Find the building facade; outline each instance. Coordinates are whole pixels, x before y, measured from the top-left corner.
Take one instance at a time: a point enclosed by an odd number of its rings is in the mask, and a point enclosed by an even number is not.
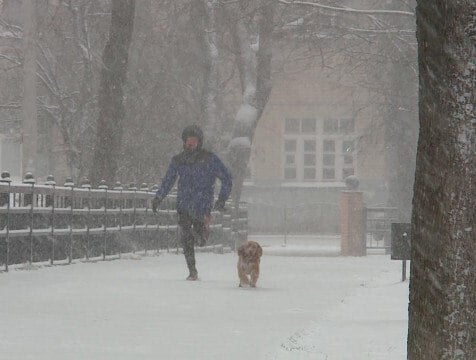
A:
[[[345,178],[354,174],[358,179],[368,205],[384,204],[386,200],[385,162],[383,139],[383,124],[379,110],[368,91],[348,74],[310,62],[296,67],[296,62],[290,62],[274,74],[272,92],[255,134],[250,165],[250,175],[245,187],[243,199],[249,203],[251,231],[261,232],[299,232],[338,233],[340,229],[338,207],[341,191],[345,190]]]

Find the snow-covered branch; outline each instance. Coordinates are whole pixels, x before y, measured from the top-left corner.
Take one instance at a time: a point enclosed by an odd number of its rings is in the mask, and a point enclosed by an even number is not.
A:
[[[413,35],[415,34],[415,30],[407,29],[367,29],[348,27],[350,28],[345,28],[348,30],[353,32],[357,32],[373,34],[402,34]]]
[[[0,108],[7,109],[18,109],[22,108],[22,105],[20,103],[16,102],[12,102],[8,104],[0,104]]]
[[[9,38],[22,39],[23,37],[23,31],[21,27],[9,23],[2,19],[0,19],[0,25],[6,29],[6,30],[1,33],[1,37]]]
[[[305,1],[285,0],[275,0],[281,4],[290,5],[299,5],[316,7],[338,12],[343,12],[361,14],[370,15],[368,14],[375,15],[388,15],[409,16],[413,17],[416,15],[412,12],[395,10],[381,10],[375,9],[377,10],[367,9],[355,9],[347,7],[338,7],[326,5],[314,2]]]
[[[20,66],[22,65],[21,61],[20,61],[16,58],[11,57],[3,54],[0,54],[0,58],[3,59],[8,60],[8,61],[13,63],[18,66]]]

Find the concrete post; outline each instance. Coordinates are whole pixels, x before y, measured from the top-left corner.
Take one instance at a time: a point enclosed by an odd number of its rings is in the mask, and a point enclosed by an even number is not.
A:
[[[341,255],[346,256],[366,256],[366,219],[365,208],[363,200],[363,193],[359,191],[349,191],[351,190],[341,192],[340,206],[341,212]]]

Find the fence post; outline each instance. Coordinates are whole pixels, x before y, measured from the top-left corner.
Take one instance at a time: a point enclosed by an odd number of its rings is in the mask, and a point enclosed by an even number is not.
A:
[[[33,262],[33,226],[34,228],[33,219],[34,197],[34,188],[35,182],[34,176],[31,172],[27,172],[24,177],[23,183],[27,184],[31,184],[31,194],[24,194],[24,206],[30,205],[29,218],[29,224],[30,222],[29,231],[30,252],[30,256],[29,263],[32,264]]]
[[[140,232],[139,235],[139,239],[137,242],[136,238],[137,234],[136,233],[136,198],[137,188],[134,182],[130,182],[128,190],[134,191],[134,193],[132,201],[133,213],[132,218],[133,238],[134,240],[132,241],[133,245],[133,253],[134,255],[136,251],[136,247],[138,248],[137,244],[140,244]]]
[[[48,175],[47,178],[47,182],[46,180],[45,185],[52,186],[53,192],[51,195],[47,194],[45,198],[45,204],[46,208],[51,206],[51,217],[50,221],[51,231],[51,238],[52,244],[50,264],[53,265],[54,261],[55,253],[55,238],[54,234],[55,222],[55,187],[56,183],[53,175]]]
[[[68,263],[71,264],[73,257],[73,232],[74,200],[74,183],[72,178],[66,178],[64,185],[66,187],[70,187],[71,189],[71,197],[65,199],[65,206],[67,206],[69,201],[70,208],[69,225],[69,248]]]
[[[113,190],[120,191],[119,206],[120,204],[119,211],[119,232],[123,231],[122,230],[123,214],[122,209],[123,211],[123,195],[122,197],[123,187],[121,183],[122,182],[117,181],[114,186]],[[120,241],[116,241],[117,245],[118,255],[120,259],[121,257],[122,249]],[[116,236],[116,240],[120,239],[120,235]]]
[[[160,230],[159,228],[160,222],[158,214],[156,216],[155,214],[156,224],[155,240],[156,244],[156,255],[159,255],[160,251],[160,244],[159,240],[160,234]],[[169,231],[168,227],[168,223],[167,221],[166,230],[166,242],[167,252],[169,252],[169,243],[168,239],[169,236],[168,231]],[[158,184],[154,184],[151,188],[151,192],[153,192],[155,197],[156,192],[159,188]],[[149,200],[147,200],[147,209],[149,206]]]
[[[5,244],[5,271],[8,272],[9,256],[9,236],[10,200],[10,184],[11,182],[10,173],[7,171],[2,172],[0,182],[8,183],[8,192],[0,194],[0,206],[5,206],[6,204],[7,211],[5,219],[5,227],[6,231]]]
[[[140,230],[139,234],[140,233],[143,239],[144,243],[144,256],[147,256],[148,240],[147,223],[148,225],[147,218],[147,210],[148,212],[147,200],[144,200],[147,202],[141,201],[141,209],[144,204],[145,208],[145,215],[141,216],[141,225],[144,225],[144,230]],[[139,188],[141,192],[145,192],[146,194],[148,191],[148,186],[146,183],[142,183]]]
[[[358,184],[358,179],[354,176],[349,176],[346,180],[346,184],[348,189],[341,192],[340,206],[341,212],[341,255],[346,256],[366,256],[366,250],[365,207],[363,201],[363,193],[360,191],[356,191]]]
[[[104,215],[103,226],[104,230],[103,235],[103,262],[106,258],[107,248],[107,227],[108,223],[107,218],[108,196],[107,198],[108,192],[108,187],[105,180],[101,180],[100,184],[97,189],[101,189],[105,191],[104,206]]]
[[[283,247],[286,247],[287,245],[288,226],[287,219],[287,206],[288,205],[284,204],[283,212],[284,228],[284,240]]]
[[[84,188],[88,189],[88,194],[87,203],[88,209],[86,217],[86,260],[89,260],[90,246],[90,220],[91,198],[91,186],[90,182],[88,178],[84,178],[82,182],[82,183],[81,187]],[[83,208],[84,210],[84,206],[83,204]]]
[[[231,229],[232,225],[231,224],[231,205],[229,202],[227,208],[226,206],[222,216],[223,228],[223,235],[225,240],[224,240],[227,246],[231,249],[233,248],[232,242]]]

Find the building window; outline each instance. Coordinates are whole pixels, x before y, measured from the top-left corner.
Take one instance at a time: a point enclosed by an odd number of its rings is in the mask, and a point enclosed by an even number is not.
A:
[[[342,179],[344,179],[351,175],[354,175],[354,169],[352,168],[343,168],[342,173]]]
[[[331,180],[335,179],[335,165],[336,167],[335,158],[335,140],[324,139],[323,142],[323,170],[322,174],[323,180]]]
[[[317,128],[316,123],[316,119],[314,118],[294,119],[296,118],[285,118],[285,133],[289,134],[300,133],[316,133]]]
[[[303,133],[316,133],[316,119],[314,118],[306,118],[301,120],[301,129]]]
[[[293,154],[286,154],[286,165],[295,165],[295,155]]]
[[[323,165],[326,166],[330,166],[334,167],[335,165],[335,155],[333,154],[323,154]]]
[[[354,174],[354,141],[351,136],[354,131],[354,119],[350,118],[338,119],[326,119],[320,120],[311,117],[301,118],[286,118],[284,126],[283,161],[283,174],[284,180],[293,181],[342,181],[348,176]]]
[[[303,142],[303,180],[316,180],[316,140],[304,139]]]
[[[296,151],[296,143],[297,143],[295,139],[291,139],[293,140],[285,140],[285,150],[286,152],[290,152],[295,153]]]
[[[353,153],[354,149],[354,141],[352,140],[343,140],[342,143],[342,153],[345,154],[349,154]]]
[[[289,139],[285,140],[284,147],[285,157],[284,178],[287,180],[291,180],[296,179],[297,173],[296,164],[296,160],[297,140],[295,139]]]
[[[353,156],[351,155],[344,155],[344,164],[347,165],[352,165],[353,163]]]
[[[352,134],[355,130],[355,122],[353,118],[346,118],[344,119],[325,119],[323,126],[323,132],[326,134]]]
[[[304,140],[304,151],[306,152],[315,153],[316,151],[316,141],[314,140]]]
[[[323,151],[324,153],[329,152],[335,152],[335,141],[333,140],[324,140],[323,143]]]
[[[292,168],[286,167],[284,173],[284,178],[287,180],[291,180],[296,179],[296,168]]]
[[[340,120],[339,121],[339,132],[345,134],[353,133],[354,131],[354,119],[342,119]]]
[[[306,154],[305,152],[304,157],[304,166],[315,166],[316,164],[316,158],[315,154]]]
[[[285,119],[285,133],[299,133],[300,131],[300,123],[299,119],[290,118],[286,118],[288,119]]]
[[[323,128],[323,132],[326,134],[330,134],[337,133],[338,131],[338,120],[336,119],[325,119],[324,121]]]
[[[352,140],[343,140],[342,143],[343,164],[342,177],[343,181],[347,176],[354,175],[354,167],[353,162],[354,158],[353,154],[354,150],[354,141]]]
[[[315,180],[316,178],[316,171],[315,167],[305,167],[303,176],[305,180]]]
[[[333,168],[323,168],[323,180],[331,180],[335,179],[335,169]]]

